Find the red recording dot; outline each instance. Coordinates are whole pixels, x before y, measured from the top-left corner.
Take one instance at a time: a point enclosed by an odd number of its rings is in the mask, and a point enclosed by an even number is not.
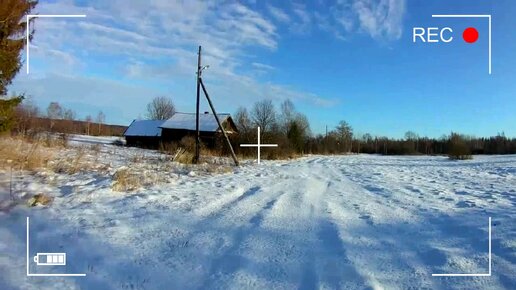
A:
[[[465,29],[463,33],[463,39],[468,43],[473,43],[477,41],[479,36],[479,35],[478,31],[474,28],[473,27],[469,27]]]

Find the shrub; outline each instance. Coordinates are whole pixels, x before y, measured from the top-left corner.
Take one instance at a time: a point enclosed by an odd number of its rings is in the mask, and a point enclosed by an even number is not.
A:
[[[464,139],[466,139],[465,138],[456,133],[452,133],[450,137],[449,144],[449,150],[448,155],[450,159],[455,160],[463,160],[472,159],[472,157],[471,152]]]
[[[14,126],[16,121],[15,114],[15,108],[21,103],[24,98],[23,96],[17,96],[19,97],[14,97],[7,99],[0,98],[0,132],[6,132],[11,130]]]

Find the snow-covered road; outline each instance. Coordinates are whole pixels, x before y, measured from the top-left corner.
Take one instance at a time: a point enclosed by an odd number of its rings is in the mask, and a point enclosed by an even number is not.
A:
[[[129,194],[112,192],[109,180],[101,176],[72,175],[48,187],[56,192],[56,198],[51,207],[29,209],[19,206],[7,214],[0,214],[0,289],[300,289],[516,289],[516,156],[475,157],[472,161],[454,162],[442,157],[390,157],[359,155],[336,157],[307,157],[292,161],[265,162],[260,165],[246,165],[229,174],[205,176],[181,176],[172,182]],[[67,252],[67,267],[42,268],[31,263],[30,272],[51,272],[86,273],[87,277],[25,277],[25,220],[27,215],[31,217],[31,257],[38,252]],[[492,217],[492,277],[432,277],[431,273],[488,273],[488,217]]]

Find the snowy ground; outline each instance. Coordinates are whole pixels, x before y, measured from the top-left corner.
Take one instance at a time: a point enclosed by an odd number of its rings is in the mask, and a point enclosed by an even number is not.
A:
[[[192,173],[189,169],[161,174],[158,184],[127,193],[113,192],[110,168],[102,173],[88,173],[45,175],[28,175],[16,181],[15,190],[19,195],[42,192],[56,196],[51,206],[30,208],[22,204],[0,214],[0,289],[516,289],[516,156],[477,156],[472,161],[454,162],[442,157],[390,157],[359,155],[336,157],[311,156],[292,161],[264,162],[260,165],[247,164],[228,173]],[[26,217],[30,217],[30,260],[38,252],[67,252],[67,266],[40,266],[30,263],[30,273],[85,273],[87,277],[26,277]],[[432,277],[431,273],[488,273],[488,219],[492,216],[492,277]],[[100,160],[110,158],[111,167],[122,166],[121,159],[143,150],[115,147],[104,143]],[[8,196],[8,173],[0,172],[0,199]],[[140,160],[138,165],[149,170],[163,159],[149,153],[153,158]]]

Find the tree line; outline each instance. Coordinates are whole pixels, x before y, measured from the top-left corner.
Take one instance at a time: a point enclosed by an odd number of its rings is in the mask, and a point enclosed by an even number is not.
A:
[[[235,145],[243,143],[256,142],[256,127],[260,125],[262,132],[262,139],[264,143],[274,143],[279,145],[278,149],[268,150],[264,154],[265,158],[271,158],[309,154],[339,154],[362,153],[390,155],[447,155],[454,159],[470,159],[472,154],[516,154],[516,138],[507,138],[503,132],[491,137],[475,137],[453,132],[448,135],[444,135],[439,138],[422,137],[412,131],[408,131],[403,138],[398,139],[368,134],[355,134],[350,124],[343,120],[334,128],[323,134],[312,134],[308,120],[305,115],[297,111],[293,103],[289,100],[282,102],[278,111],[271,100],[257,101],[249,110],[241,106],[234,115],[234,119],[240,134],[234,141]],[[255,154],[252,150],[236,147],[240,154]]]
[[[305,115],[297,111],[290,100],[283,101],[278,111],[271,100],[263,100],[255,103],[249,110],[241,106],[233,116],[240,133],[233,137],[234,148],[242,154],[254,154],[253,150],[239,148],[238,144],[256,141],[256,127],[260,126],[263,134],[262,139],[264,143],[274,143],[280,146],[276,149],[267,151],[263,157],[272,158],[305,154],[324,154],[369,153],[389,155],[400,154],[447,154],[454,158],[461,159],[468,158],[473,154],[516,154],[516,138],[507,138],[503,132],[488,138],[468,136],[453,132],[440,138],[421,137],[411,131],[407,132],[402,140],[365,134],[355,134],[352,127],[345,121],[341,121],[336,127],[324,134],[312,134],[308,120]],[[6,98],[7,88],[21,68],[21,53],[25,45],[25,32],[28,24],[24,21],[37,4],[37,1],[27,0],[7,0],[0,3],[0,132],[16,131],[24,134],[35,127],[51,131],[87,134],[108,135],[120,131],[123,126],[104,126],[105,116],[101,111],[95,117],[88,115],[82,120],[77,120],[74,110],[63,108],[58,102],[51,102],[44,113],[30,102],[24,102],[25,95],[16,95]],[[147,107],[147,117],[151,119],[167,119],[175,113],[175,107],[172,101],[164,97],[157,97]],[[33,36],[34,31],[30,28],[29,37]]]
[[[42,110],[29,100],[21,101],[13,110],[12,117],[12,123],[10,126],[10,131],[15,134],[26,135],[36,134],[40,132],[48,132],[74,134],[97,135],[121,135],[127,126],[107,125],[105,123],[106,116],[101,110],[94,116],[89,114],[83,118],[78,118],[76,112],[69,108],[63,106],[57,102],[50,102],[46,109]]]

